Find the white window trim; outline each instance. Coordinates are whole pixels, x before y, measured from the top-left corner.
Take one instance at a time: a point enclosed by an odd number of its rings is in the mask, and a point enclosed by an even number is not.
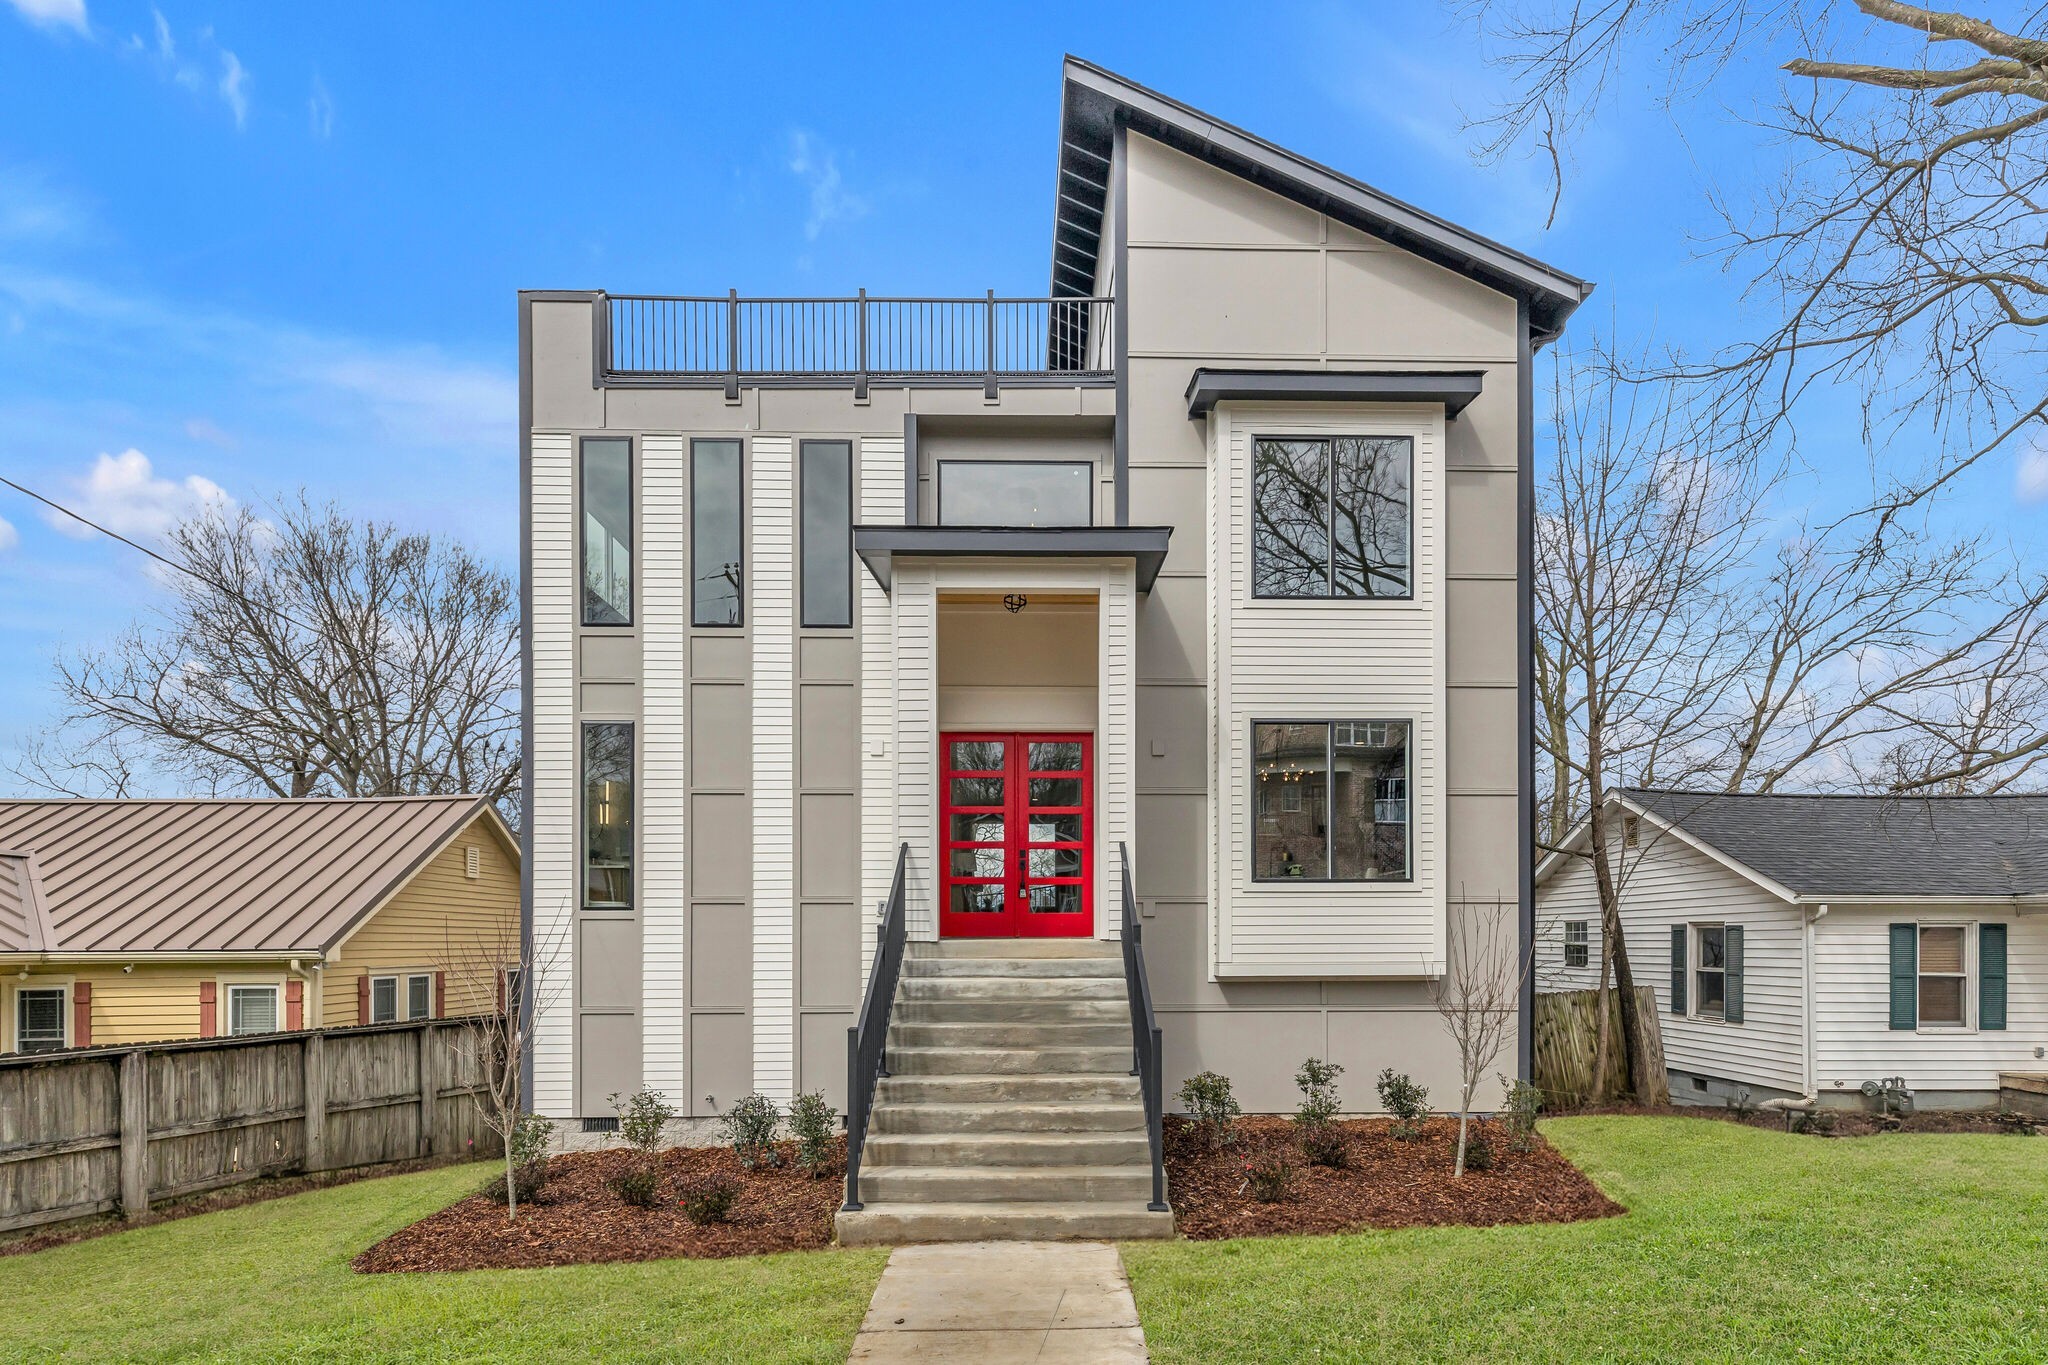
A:
[[[0,1052],[19,1053],[19,993],[23,990],[39,990],[62,989],[64,996],[62,1019],[65,1049],[74,1046],[74,976],[32,976],[25,981],[17,979],[9,983],[4,1003],[4,1019],[0,1019]]]
[[[395,1016],[393,1020],[375,1022],[405,1023],[434,1018],[436,1002],[435,969],[421,967],[371,969],[366,973],[373,1010],[376,983],[381,980],[394,981]],[[429,1001],[427,1014],[416,1018],[410,1014],[408,989],[411,979],[425,977],[428,982]],[[358,1022],[368,1024],[374,1020],[365,1019]]]
[[[1587,968],[1591,966],[1590,943],[1590,921],[1583,919],[1562,921],[1561,937],[1563,966],[1571,971]],[[1573,962],[1572,951],[1575,947],[1581,951],[1584,960]],[[1575,940],[1572,934],[1574,928],[1580,931],[1580,937]]]
[[[216,995],[218,1016],[216,1020],[217,1036],[225,1038],[242,1037],[259,1037],[288,1032],[286,992],[284,982],[278,978],[221,978],[217,984]],[[276,1028],[270,1031],[243,1033],[234,1032],[233,994],[236,990],[267,989],[273,992],[276,1002]]]
[[[1728,920],[1688,922],[1687,997],[1687,1019],[1703,1024],[1740,1027],[1740,1023],[1733,1023],[1725,1018],[1726,994],[1726,947],[1725,932],[1729,925]],[[1700,1010],[1699,974],[1702,970],[1701,930],[1721,929],[1724,934],[1723,967],[1718,969],[1723,979],[1723,1012],[1718,1015],[1703,1014]]]
[[[1976,921],[1948,919],[1915,920],[1915,970],[1914,975],[1915,1033],[1937,1036],[1970,1035],[1979,1031],[1979,1011],[1980,1001]],[[1923,1023],[1920,1006],[1920,982],[1924,975],[1953,975],[1948,973],[1927,973],[1922,968],[1921,932],[1929,928],[1957,928],[1963,930],[1963,969],[1960,975],[1964,992],[1963,1018],[1960,1023]]]

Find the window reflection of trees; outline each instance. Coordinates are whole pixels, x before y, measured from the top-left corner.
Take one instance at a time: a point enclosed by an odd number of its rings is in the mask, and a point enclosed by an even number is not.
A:
[[[1410,592],[1410,526],[1412,441],[1407,437],[1259,438],[1254,447],[1253,535],[1253,592],[1260,597],[1403,597]]]

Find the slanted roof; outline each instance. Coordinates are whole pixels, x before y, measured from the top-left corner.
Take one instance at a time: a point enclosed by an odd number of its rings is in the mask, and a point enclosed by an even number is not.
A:
[[[403,885],[420,867],[481,815],[511,853],[510,837],[485,797],[459,796],[284,800],[0,800],[0,905],[0,952],[323,952]],[[30,852],[47,926],[40,943],[24,914],[9,911],[8,862],[30,865]]]
[[[1802,899],[1895,897],[1901,899],[2034,897],[2048,894],[2048,796],[1752,795],[1621,789],[1615,795],[1785,888]]]
[[[1117,122],[1382,239],[1530,304],[1532,327],[1539,342],[1558,335],[1568,317],[1591,292],[1593,284],[1449,222],[1343,174],[1083,60],[1068,55],[1065,61],[1051,287],[1054,296],[1088,296],[1094,291],[1097,261],[1105,243],[1112,146]]]
[[[51,931],[34,855],[26,851],[0,851],[0,945],[19,943],[32,951],[44,951],[51,938]]]

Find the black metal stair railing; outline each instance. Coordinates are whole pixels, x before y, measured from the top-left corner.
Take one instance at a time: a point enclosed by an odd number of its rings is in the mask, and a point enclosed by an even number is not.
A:
[[[909,845],[901,844],[888,897],[881,905],[875,954],[858,1020],[847,1032],[847,1062],[845,1211],[859,1211],[863,1206],[858,1193],[859,1170],[878,1080],[887,1075],[886,1040],[906,946],[906,870]]]
[[[1163,1149],[1163,1033],[1157,1023],[1142,948],[1142,928],[1137,914],[1128,848],[1120,842],[1121,874],[1121,940],[1133,1035],[1134,1063],[1132,1074],[1140,1080],[1152,1165],[1152,1197],[1148,1207],[1153,1212],[1168,1212]]]

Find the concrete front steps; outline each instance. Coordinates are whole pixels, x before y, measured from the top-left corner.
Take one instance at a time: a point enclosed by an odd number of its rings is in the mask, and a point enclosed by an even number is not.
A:
[[[1119,947],[1090,940],[987,940],[908,944],[888,1042],[889,1076],[879,1082],[858,1184],[864,1209],[837,1215],[838,1238],[846,1245],[957,1241],[1159,1238],[1173,1236],[1172,1214],[1150,1211],[1150,1154],[1138,1081],[1132,1076],[1129,1013]]]

